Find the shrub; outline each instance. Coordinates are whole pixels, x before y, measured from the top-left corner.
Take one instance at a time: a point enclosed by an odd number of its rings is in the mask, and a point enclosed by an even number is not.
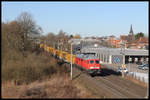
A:
[[[29,56],[25,57],[19,57],[19,59],[15,60],[17,59],[12,59],[7,61],[7,63],[2,65],[2,79],[3,81],[14,80],[16,84],[29,83],[30,83],[36,80],[40,80],[43,77],[48,77],[52,75],[53,74],[57,73],[58,69],[57,66],[58,66],[54,58],[50,57],[45,57],[47,56],[40,54],[42,55],[37,55],[33,53],[29,53],[28,51],[27,55]],[[15,55],[11,54],[14,56],[17,56]]]

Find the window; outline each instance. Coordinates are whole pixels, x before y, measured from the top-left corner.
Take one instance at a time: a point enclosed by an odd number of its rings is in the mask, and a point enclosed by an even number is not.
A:
[[[93,64],[95,62],[92,60],[91,59],[90,64]]]
[[[99,64],[99,61],[98,60],[94,61],[97,63],[95,64]]]

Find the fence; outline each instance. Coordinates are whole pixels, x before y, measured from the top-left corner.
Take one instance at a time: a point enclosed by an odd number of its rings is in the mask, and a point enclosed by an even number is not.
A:
[[[137,71],[136,65],[132,64],[131,63],[129,68],[129,65],[126,65],[127,70],[128,68],[128,73],[125,75],[130,76],[135,79],[136,79],[145,83],[148,83],[148,73],[142,73],[139,71]],[[121,67],[121,64],[118,63],[114,64],[116,63],[112,64],[104,64],[103,62],[103,65],[106,65],[104,66],[115,71],[117,71],[118,67]],[[134,67],[134,68],[133,69],[133,67]]]
[[[148,75],[147,75],[143,73],[131,72],[127,74],[127,76],[131,76],[131,77],[136,79],[145,83],[148,83]]]

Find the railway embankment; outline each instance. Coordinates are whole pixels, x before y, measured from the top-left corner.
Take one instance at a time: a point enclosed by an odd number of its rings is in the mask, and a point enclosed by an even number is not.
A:
[[[13,73],[5,73],[6,71],[10,71],[10,69],[4,70],[3,74],[2,87],[2,98],[83,98],[94,97],[90,94],[91,93],[85,89],[87,88],[85,88],[79,84],[74,84],[70,79],[69,74],[69,70],[67,66],[66,68],[66,65],[57,61],[54,57],[52,57],[47,53],[40,50],[34,54],[31,54],[22,60],[24,60],[24,62],[19,60],[18,62],[12,62],[15,64],[7,67],[16,70],[15,72],[18,72],[19,75],[17,76],[17,74]],[[20,67],[20,69],[16,69],[19,67],[15,67],[16,64],[14,63],[19,63]],[[5,77],[7,74],[12,75],[11,80],[9,77]],[[33,70],[26,70],[26,68],[30,69],[31,68]],[[28,67],[23,67],[26,65]],[[22,76],[18,76],[20,75],[22,75]]]

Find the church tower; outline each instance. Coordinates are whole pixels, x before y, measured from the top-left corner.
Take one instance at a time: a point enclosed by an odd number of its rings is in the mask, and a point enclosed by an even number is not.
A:
[[[129,35],[134,35],[132,27],[132,23],[131,25]]]
[[[132,23],[131,25],[128,37],[129,37],[131,43],[132,42],[135,40],[134,32],[133,34]]]

